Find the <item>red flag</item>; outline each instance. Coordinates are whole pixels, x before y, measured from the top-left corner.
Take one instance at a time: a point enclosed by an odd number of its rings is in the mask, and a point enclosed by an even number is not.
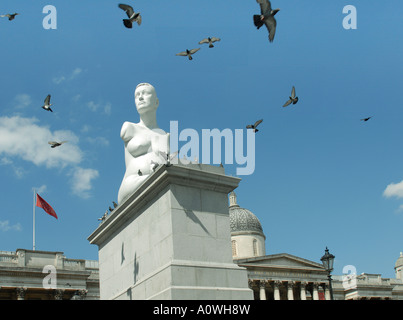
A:
[[[45,212],[54,217],[57,219],[59,219],[58,218],[55,211],[54,210],[44,199],[37,194],[36,206],[39,207],[41,207]]]

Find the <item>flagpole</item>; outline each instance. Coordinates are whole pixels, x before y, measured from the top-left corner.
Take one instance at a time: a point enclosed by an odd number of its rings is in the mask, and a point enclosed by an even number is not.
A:
[[[33,250],[35,250],[35,204],[36,196],[36,192],[35,188],[33,189],[34,191],[33,208]]]

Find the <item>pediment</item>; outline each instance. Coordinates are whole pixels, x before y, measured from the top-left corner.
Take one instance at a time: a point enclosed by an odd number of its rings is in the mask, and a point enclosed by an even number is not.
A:
[[[324,267],[320,264],[312,261],[285,253],[276,254],[263,256],[259,257],[247,258],[234,261],[241,266],[253,267],[270,268],[281,268],[296,269],[313,270],[324,271]]]

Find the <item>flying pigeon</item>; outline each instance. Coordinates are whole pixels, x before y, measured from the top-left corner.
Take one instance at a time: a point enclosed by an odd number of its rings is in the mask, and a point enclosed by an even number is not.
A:
[[[253,129],[254,132],[258,132],[259,130],[258,131],[257,126],[264,120],[262,119],[257,121],[252,125],[247,125],[246,128],[249,129]]]
[[[69,141],[55,142],[57,141],[50,141],[47,143],[51,145],[51,148],[54,148],[60,146],[65,143]]]
[[[193,59],[192,55],[197,52],[197,51],[201,49],[199,48],[195,49],[190,49],[192,50],[185,49],[187,50],[176,54],[178,56],[188,56],[188,59],[191,60]]]
[[[171,166],[171,165],[170,161],[175,158],[178,153],[178,151],[172,154],[168,154],[162,151],[159,151],[161,157],[162,156],[166,161],[166,166]]]
[[[8,17],[8,19],[9,21],[14,20],[16,15],[19,15],[19,13],[13,13],[15,14],[10,14],[0,15],[0,17]]]
[[[50,94],[45,98],[44,103],[45,104],[41,107],[45,110],[53,112],[53,110],[49,107],[53,104],[50,104],[50,100],[51,96]]]
[[[142,19],[140,12],[136,13],[131,6],[124,4],[119,4],[118,7],[125,11],[129,19],[123,19],[123,22],[126,28],[132,28],[133,24],[133,22],[137,22],[138,25],[141,25]]]
[[[363,121],[367,121],[373,117],[372,116],[365,118],[359,120]]]
[[[298,101],[298,97],[296,97],[295,89],[294,85],[292,88],[291,95],[289,98],[289,100],[282,106],[285,107],[286,107],[292,103],[292,104],[296,104]]]
[[[213,43],[217,41],[219,41],[222,39],[215,37],[210,37],[203,39],[198,43],[201,44],[207,43],[209,44],[209,48],[213,48],[214,47]]]
[[[269,33],[269,42],[273,42],[275,36],[276,28],[277,23],[274,17],[277,12],[281,10],[279,9],[275,9],[273,10],[271,6],[271,2],[268,0],[256,0],[256,2],[260,4],[261,11],[261,15],[254,15],[253,18],[254,24],[257,28],[258,30],[264,23]]]

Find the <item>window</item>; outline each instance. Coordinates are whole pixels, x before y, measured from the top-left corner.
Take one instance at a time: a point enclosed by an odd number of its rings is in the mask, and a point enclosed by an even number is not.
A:
[[[232,245],[232,255],[235,256],[237,255],[236,245],[236,241],[234,240],[231,241]]]
[[[257,241],[255,238],[253,241],[253,255],[256,256],[258,255]]]

